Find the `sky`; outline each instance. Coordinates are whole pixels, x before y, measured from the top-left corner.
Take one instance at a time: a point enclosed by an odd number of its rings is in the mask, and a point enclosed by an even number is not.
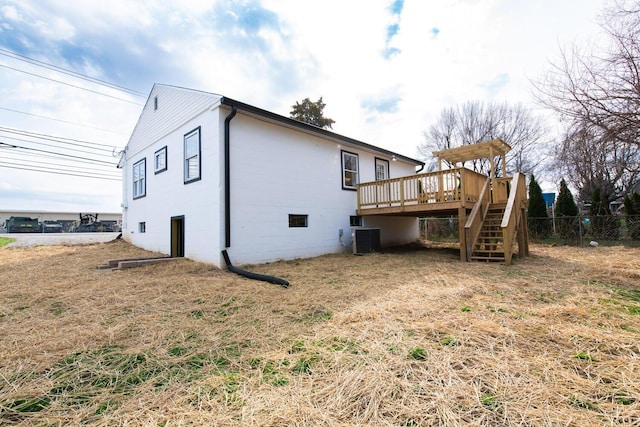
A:
[[[416,148],[424,141],[423,133],[436,122],[441,110],[471,101],[520,103],[544,115],[533,99],[531,81],[541,77],[551,61],[557,60],[561,47],[591,42],[598,32],[597,21],[607,0],[205,0],[109,0],[0,0],[0,210],[26,210],[80,212],[120,212],[122,188],[121,175],[116,166],[154,82],[217,93],[288,117],[295,101],[323,98],[325,116],[334,119],[333,131],[423,161]]]

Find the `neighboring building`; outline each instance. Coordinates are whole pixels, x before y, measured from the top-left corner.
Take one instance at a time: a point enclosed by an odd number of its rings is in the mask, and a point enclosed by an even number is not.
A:
[[[352,228],[357,227],[379,227],[382,247],[411,243],[419,237],[417,217],[391,216],[356,217],[358,183],[415,174],[423,162],[215,94],[171,86],[155,84],[129,141],[119,165],[123,170],[123,237],[134,245],[174,256],[182,256],[220,266],[224,265],[221,252],[226,249],[234,263],[245,264],[308,257],[350,250]]]

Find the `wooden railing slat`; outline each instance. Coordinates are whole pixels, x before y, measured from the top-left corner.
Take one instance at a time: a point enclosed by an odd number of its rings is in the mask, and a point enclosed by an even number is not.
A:
[[[358,209],[382,207],[404,206],[425,203],[456,201],[474,201],[478,199],[482,183],[486,180],[486,176],[465,168],[455,168],[447,170],[438,171],[415,175],[358,184]]]

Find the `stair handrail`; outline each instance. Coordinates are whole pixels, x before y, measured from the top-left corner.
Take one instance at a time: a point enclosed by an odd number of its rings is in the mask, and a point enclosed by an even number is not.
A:
[[[505,264],[509,265],[511,261],[513,249],[513,243],[515,239],[518,225],[521,220],[521,208],[526,201],[526,180],[524,174],[516,172],[511,180],[510,191],[501,224],[503,239]]]
[[[466,259],[470,261],[476,243],[491,202],[490,182],[490,178],[487,177],[477,201],[474,205],[470,214],[465,224]]]

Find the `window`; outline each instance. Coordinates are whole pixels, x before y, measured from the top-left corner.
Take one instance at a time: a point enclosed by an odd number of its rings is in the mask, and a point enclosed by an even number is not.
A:
[[[167,148],[166,146],[155,152],[154,157],[154,173],[157,174],[167,170]]]
[[[138,227],[140,233],[145,233],[146,231],[146,222],[139,222]]]
[[[199,180],[201,177],[200,146],[201,148],[200,133],[200,126],[184,136],[184,183],[188,183]]]
[[[342,151],[342,168],[343,172],[342,177],[342,188],[344,189],[355,190],[358,183],[358,155],[350,152]]]
[[[308,227],[308,215],[293,214],[289,214],[289,227],[291,228],[304,227]]]
[[[375,158],[375,178],[377,181],[380,180],[384,180],[389,178],[389,161],[383,159],[377,158]]]
[[[133,166],[133,198],[135,199],[143,197],[146,195],[146,158],[136,162]]]
[[[350,216],[350,226],[353,227],[361,227],[363,223],[362,221],[362,217],[360,216]]]
[[[156,95],[154,98],[154,110],[158,110],[158,98]]]

